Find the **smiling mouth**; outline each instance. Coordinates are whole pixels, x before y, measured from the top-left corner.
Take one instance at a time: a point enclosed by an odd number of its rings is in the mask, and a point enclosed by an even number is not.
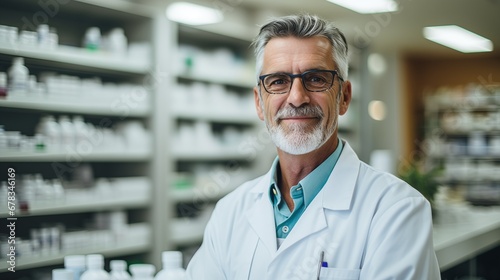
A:
[[[292,117],[284,117],[280,118],[281,121],[286,120],[306,120],[319,119],[318,117],[312,116],[294,116]]]

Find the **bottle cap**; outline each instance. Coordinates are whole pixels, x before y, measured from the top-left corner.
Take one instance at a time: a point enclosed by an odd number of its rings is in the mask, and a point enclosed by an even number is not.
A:
[[[13,64],[24,64],[24,58],[22,57],[17,57],[13,58]]]
[[[87,268],[103,268],[104,266],[104,259],[103,255],[99,254],[89,254],[91,255],[87,255],[86,258]]]
[[[126,261],[122,260],[111,260],[110,263],[110,267],[112,271],[125,271],[127,267],[127,265]]]
[[[74,278],[74,274],[71,270],[63,269],[53,269],[52,272],[52,280],[73,280]]]
[[[178,268],[182,267],[182,252],[178,251],[166,251],[162,252],[162,261],[164,268]]]
[[[155,266],[151,264],[133,264],[129,266],[130,271],[134,277],[149,277],[153,276],[156,270]]]
[[[64,265],[66,268],[71,267],[83,267],[83,269],[86,265],[85,256],[83,255],[69,255],[64,257]]]

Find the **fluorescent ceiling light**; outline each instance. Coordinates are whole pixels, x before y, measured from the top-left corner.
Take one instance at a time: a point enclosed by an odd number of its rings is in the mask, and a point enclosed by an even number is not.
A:
[[[326,0],[332,3],[342,6],[346,8],[362,14],[380,13],[387,12],[394,12],[398,10],[397,3],[393,0]]]
[[[166,12],[167,18],[173,21],[190,25],[199,25],[210,24],[219,22],[223,20],[223,14],[219,10],[195,4],[186,2],[175,2],[168,6]]]
[[[424,37],[430,40],[445,46],[459,51],[464,53],[481,52],[488,52],[493,50],[493,46],[492,42],[488,39],[478,35],[465,29],[455,25],[449,25],[445,26],[440,26],[426,27],[423,29]]]

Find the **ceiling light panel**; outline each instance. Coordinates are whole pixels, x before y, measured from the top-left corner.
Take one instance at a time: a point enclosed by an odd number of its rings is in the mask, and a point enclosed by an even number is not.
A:
[[[488,39],[474,33],[461,27],[454,25],[447,25],[445,26],[439,26],[425,27],[423,30],[424,37],[429,40],[464,53],[485,52],[489,52],[493,50],[493,43]]]
[[[354,11],[361,14],[383,13],[386,12],[394,12],[398,10],[398,4],[393,0],[327,0],[327,1],[343,7]]]
[[[211,24],[219,22],[223,20],[223,15],[221,11],[208,7],[186,2],[175,2],[168,6],[166,12],[167,18],[173,21],[185,24],[192,25],[202,25]]]

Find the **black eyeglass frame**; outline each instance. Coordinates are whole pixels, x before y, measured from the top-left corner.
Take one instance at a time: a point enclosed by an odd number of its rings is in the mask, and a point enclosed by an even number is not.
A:
[[[332,88],[335,81],[335,76],[337,76],[340,81],[344,82],[343,78],[340,76],[337,70],[328,70],[312,69],[314,70],[309,70],[302,73],[296,74],[292,74],[283,72],[279,72],[267,74],[259,76],[259,81],[258,85],[262,85],[266,92],[270,94],[284,94],[289,93],[293,85],[293,80],[294,82],[295,78],[300,77],[302,84],[304,88],[305,89],[310,92],[321,92],[326,91]],[[326,89],[322,90],[309,90],[306,86],[303,77],[308,74],[313,73],[319,73],[329,73],[333,74],[333,78],[331,84]],[[264,83],[264,79],[269,76],[273,75],[277,75],[275,74],[280,74],[288,76],[291,80],[289,89],[286,91],[278,93],[274,93],[269,91],[266,87]]]

